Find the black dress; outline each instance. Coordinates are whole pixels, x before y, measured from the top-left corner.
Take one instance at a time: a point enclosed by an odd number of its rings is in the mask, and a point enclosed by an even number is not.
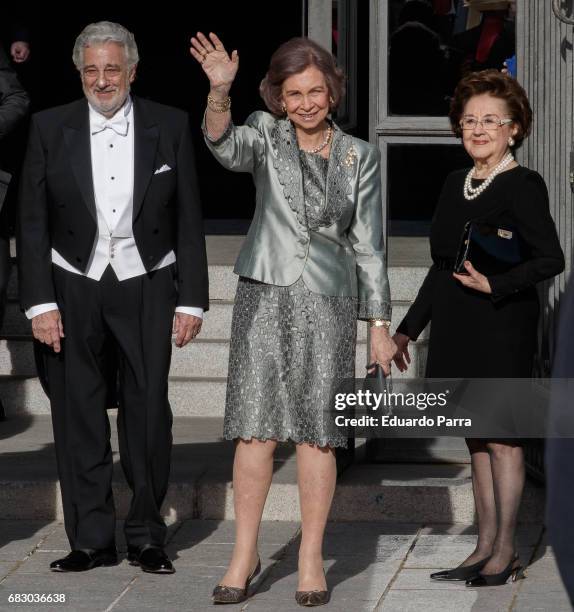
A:
[[[532,375],[533,360],[537,347],[537,326],[539,302],[535,284],[560,273],[564,268],[564,257],[549,209],[548,193],[543,178],[534,171],[519,166],[500,174],[484,192],[474,200],[468,202],[462,193],[467,170],[454,172],[447,177],[432,223],[430,239],[433,263],[415,300],[397,330],[415,340],[430,321],[431,325],[426,373],[427,378],[526,378]],[[465,287],[453,277],[452,269],[439,269],[456,257],[465,223],[470,220],[479,220],[501,228],[513,227],[525,247],[525,261],[502,274],[487,276],[493,292],[491,296]]]

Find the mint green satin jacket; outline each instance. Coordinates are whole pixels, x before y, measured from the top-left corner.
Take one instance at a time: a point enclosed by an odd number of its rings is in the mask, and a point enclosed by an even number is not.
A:
[[[382,219],[380,156],[378,148],[343,132],[335,125],[328,168],[324,210],[315,218],[306,210],[298,147],[294,127],[288,119],[279,119],[268,113],[259,111],[250,115],[243,126],[235,126],[231,122],[223,136],[214,142],[208,138],[205,123],[203,127],[206,143],[218,161],[228,170],[252,173],[256,188],[256,207],[254,216],[234,269],[236,274],[270,284],[288,287],[302,276],[305,284],[312,292],[330,296],[350,296],[358,298],[358,319],[378,318],[391,319],[391,303],[385,258]]]

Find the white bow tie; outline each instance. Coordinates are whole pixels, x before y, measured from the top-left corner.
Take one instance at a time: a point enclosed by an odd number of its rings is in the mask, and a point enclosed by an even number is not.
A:
[[[91,131],[92,135],[103,131],[107,129],[111,129],[119,135],[126,136],[128,132],[129,123],[126,115],[122,112],[118,112],[115,116],[110,119],[107,119],[100,115],[92,120]]]

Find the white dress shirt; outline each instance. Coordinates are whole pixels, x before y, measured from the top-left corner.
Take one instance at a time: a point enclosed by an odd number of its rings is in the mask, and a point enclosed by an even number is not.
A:
[[[138,251],[133,232],[134,144],[134,116],[131,98],[128,97],[125,104],[110,120],[99,113],[90,105],[89,110],[91,156],[93,183],[97,214],[98,234],[86,271],[83,272],[73,266],[52,248],[52,263],[72,273],[79,274],[94,280],[99,281],[107,267],[111,266],[118,279],[122,281],[145,274],[146,270]],[[58,309],[57,303],[47,303],[34,306],[26,311],[26,316],[30,319],[45,312]],[[177,261],[173,249],[152,269],[156,271]],[[179,306],[175,311],[203,318],[203,308]]]

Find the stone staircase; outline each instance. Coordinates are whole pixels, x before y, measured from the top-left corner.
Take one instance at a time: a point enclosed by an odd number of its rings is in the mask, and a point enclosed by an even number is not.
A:
[[[242,237],[208,236],[208,250],[210,254],[210,310],[206,315],[201,333],[197,340],[182,349],[174,347],[170,375],[170,399],[174,416],[223,416],[232,311],[237,278],[231,269]],[[29,322],[19,308],[15,265],[8,289],[8,300],[0,342],[0,394],[8,415],[29,414],[49,414],[49,404],[36,377],[32,342]],[[391,257],[390,280],[393,302],[393,318],[395,326],[403,318],[426,273],[427,261],[421,261],[421,265],[393,266]],[[358,378],[363,377],[367,354],[366,343],[366,323],[358,322],[356,373]],[[426,354],[426,335],[424,334],[412,349],[413,364],[409,376],[422,376]],[[400,373],[395,372],[394,376],[401,377]]]
[[[175,419],[171,483],[163,511],[172,520],[186,518],[233,519],[232,470],[233,444],[221,439],[232,307],[237,279],[231,268],[243,237],[235,236],[209,236],[208,241],[211,307],[206,316],[200,338],[183,349],[174,348],[170,378],[170,399]],[[438,438],[434,440],[382,441],[373,457],[384,464],[367,464],[364,441],[358,441],[354,462],[340,477],[331,515],[332,520],[370,521],[375,520],[468,523],[475,519],[467,454],[460,439]],[[6,408],[7,420],[0,423],[0,514],[5,518],[38,519],[61,519],[62,515],[48,403],[35,374],[30,326],[17,304],[17,280],[14,272],[8,289],[8,302],[0,344],[0,395]],[[403,316],[420,287],[430,261],[426,239],[394,238],[389,244],[389,273],[393,304],[393,329]],[[294,447],[282,444],[276,453],[274,479],[264,513],[264,520],[299,520],[299,510]],[[542,491],[534,485],[528,485],[521,513],[522,522],[539,522],[543,515],[544,501]],[[120,518],[126,512],[129,493],[119,465],[115,427],[111,427],[115,462],[114,493]],[[412,361],[409,377],[423,376],[428,337],[425,332],[411,350]],[[357,376],[363,378],[366,356],[366,323],[358,323]]]

